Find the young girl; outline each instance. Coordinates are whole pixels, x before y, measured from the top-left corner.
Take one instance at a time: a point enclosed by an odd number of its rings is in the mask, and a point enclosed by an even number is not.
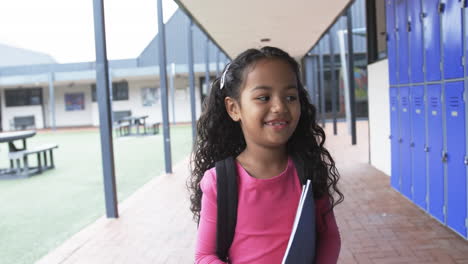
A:
[[[281,263],[288,244],[302,188],[291,155],[299,156],[313,173],[307,177],[312,181],[315,204],[316,228],[315,264],[337,263],[341,242],[333,212],[333,208],[344,199],[337,187],[339,176],[333,160],[328,151],[324,148],[325,134],[323,130],[316,122],[316,109],[309,101],[308,94],[302,85],[297,62],[285,52],[277,48],[265,47],[259,50],[249,49],[238,56],[225,68],[221,77],[213,82],[210,94],[205,103],[205,109],[197,124],[197,139],[192,159],[192,174],[189,184],[191,195],[191,210],[199,224],[195,256],[196,263],[225,263],[216,256],[216,235],[217,201],[215,162],[225,159],[230,156],[234,157],[237,169],[238,195],[237,221],[234,238],[229,251],[229,264],[267,264]],[[333,198],[335,193],[339,199]]]

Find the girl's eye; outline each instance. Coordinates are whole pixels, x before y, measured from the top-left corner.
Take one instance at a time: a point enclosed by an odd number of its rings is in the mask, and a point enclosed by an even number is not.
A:
[[[286,97],[287,101],[291,102],[297,100],[297,96],[288,96]]]
[[[270,97],[268,96],[260,96],[256,98],[257,100],[264,101],[268,101]]]

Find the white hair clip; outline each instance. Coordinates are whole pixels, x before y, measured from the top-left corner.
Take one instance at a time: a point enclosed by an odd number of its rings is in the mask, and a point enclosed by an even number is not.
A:
[[[220,87],[220,89],[223,89],[225,84],[225,78],[226,74],[228,71],[231,64],[228,64],[225,70],[222,75],[220,82],[221,82]]]

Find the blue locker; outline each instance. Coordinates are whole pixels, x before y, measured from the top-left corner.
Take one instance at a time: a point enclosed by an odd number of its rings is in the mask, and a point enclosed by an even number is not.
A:
[[[400,136],[399,125],[399,114],[398,91],[398,87],[390,87],[390,119],[391,125],[390,123],[391,135],[390,137],[391,141],[391,186],[395,189],[399,191],[401,190],[400,185],[400,155],[399,157],[400,149],[400,145],[399,140]]]
[[[408,25],[408,18],[407,13],[406,0],[396,0],[396,12],[397,34],[397,42],[398,48],[397,52],[398,60],[398,80],[399,84],[405,84],[409,83],[409,58]]]
[[[410,22],[409,23],[410,53],[411,60],[410,65],[411,75],[410,75],[412,83],[421,83],[424,81],[423,62],[423,42],[422,29],[421,8],[421,0],[409,0],[408,3],[408,9]]]
[[[413,155],[412,160],[413,186],[413,201],[424,210],[427,210],[426,196],[427,194],[426,165],[426,152],[424,151],[426,139],[425,118],[424,90],[424,86],[415,86],[411,88],[411,118],[413,126],[412,151]]]
[[[429,213],[441,222],[445,222],[443,210],[444,202],[444,169],[442,160],[443,146],[443,130],[441,98],[441,84],[432,84],[427,86],[428,100],[428,149],[429,153],[428,156],[429,172]]]
[[[468,1],[465,1],[465,5],[462,12],[464,12],[465,17],[465,23],[463,26],[464,26],[463,39],[466,42],[464,43],[468,43],[468,28],[467,30],[468,22],[468,14]],[[467,58],[468,56],[465,56],[465,65],[468,65],[468,60]],[[465,54],[468,54],[467,51],[468,53],[468,45],[465,45],[466,50],[465,50]],[[468,75],[468,67],[465,67],[465,75]]]
[[[464,72],[462,59],[463,57],[463,46],[462,17],[462,11],[459,0],[444,0],[445,4],[445,10],[442,14],[442,38],[444,54],[444,78],[447,79],[459,78],[463,77]]]
[[[395,26],[395,19],[394,0],[386,0],[386,20],[387,42],[387,52],[389,71],[389,81],[391,85],[397,85],[397,55],[396,57],[397,51],[396,41]]]
[[[467,203],[466,198],[467,192],[466,171],[466,167],[464,163],[466,141],[465,126],[465,107],[463,98],[464,86],[463,82],[446,83],[445,96],[446,117],[447,139],[447,168],[448,172],[447,177],[447,225],[457,232],[466,237],[467,233],[465,222],[467,215]]]
[[[426,61],[425,69],[427,81],[434,81],[441,80],[441,72],[440,65],[441,61],[440,52],[440,25],[438,9],[438,1],[422,1],[423,7],[423,26],[424,34],[424,49]]]
[[[399,91],[400,99],[400,109],[399,113],[400,127],[400,157],[401,179],[401,192],[407,197],[411,200],[412,198],[412,184],[411,161],[411,122],[410,115],[411,111],[410,107],[409,92],[410,92],[409,87],[400,87]]]

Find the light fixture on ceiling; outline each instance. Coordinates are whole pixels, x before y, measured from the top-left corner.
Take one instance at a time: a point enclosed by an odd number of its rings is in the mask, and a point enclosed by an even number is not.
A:
[[[260,42],[269,42],[272,40],[269,38],[264,38],[260,39]]]

